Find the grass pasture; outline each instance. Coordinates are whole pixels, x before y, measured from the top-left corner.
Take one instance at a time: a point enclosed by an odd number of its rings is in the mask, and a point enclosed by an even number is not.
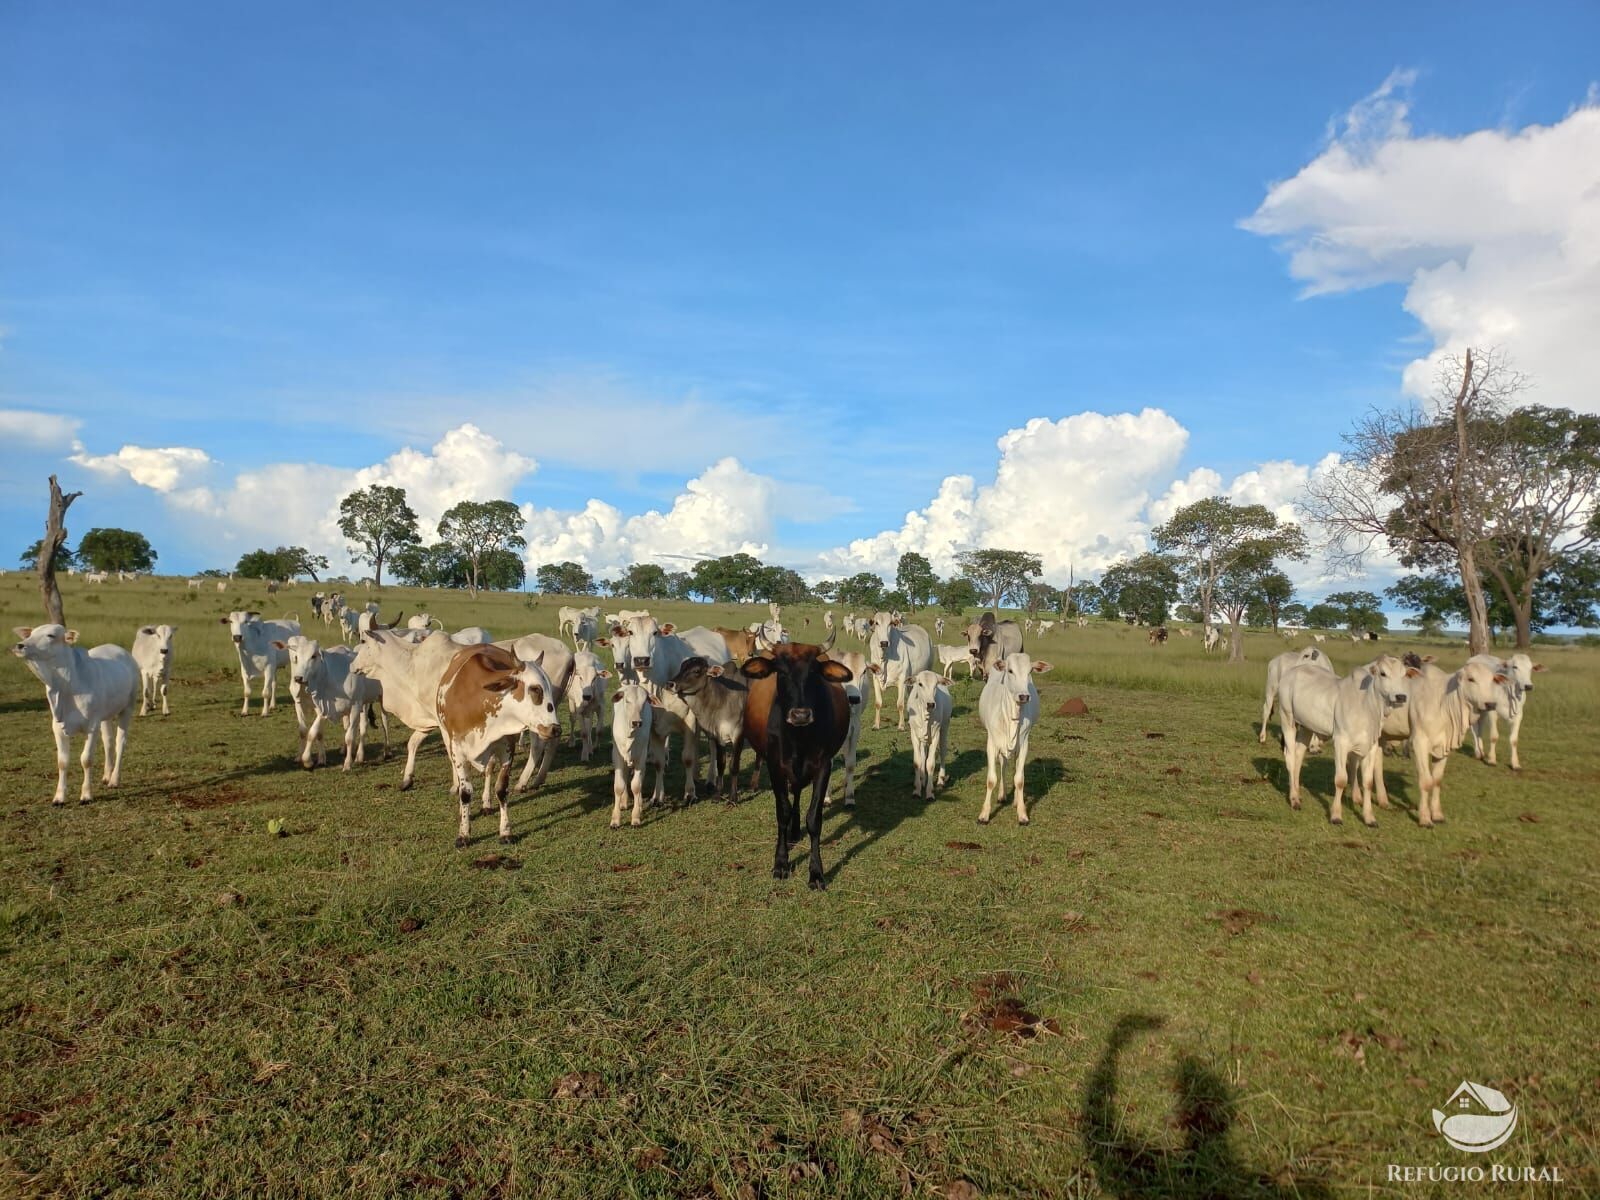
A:
[[[15,659],[0,670],[0,1190],[19,1195],[685,1196],[1301,1196],[1463,1194],[1464,1184],[1389,1183],[1387,1165],[1557,1167],[1565,1183],[1495,1188],[1494,1195],[1600,1194],[1599,891],[1600,651],[1550,647],[1522,737],[1522,775],[1457,756],[1445,780],[1446,825],[1420,830],[1409,762],[1386,759],[1393,809],[1372,829],[1325,820],[1333,770],[1325,753],[1308,763],[1306,808],[1290,812],[1280,751],[1255,739],[1265,661],[1282,643],[1251,634],[1243,669],[1204,656],[1196,638],[1153,649],[1131,628],[1059,629],[1029,648],[1052,663],[1028,773],[1033,824],[1019,829],[1008,806],[979,828],[984,762],[975,683],[957,681],[950,786],[931,804],[913,801],[905,735],[866,729],[857,809],[829,808],[824,823],[828,891],[770,879],[773,814],[769,791],[729,808],[714,800],[647,813],[643,828],[610,831],[609,742],[589,767],[565,748],[545,789],[513,800],[514,846],[497,846],[493,817],[474,817],[474,845],[457,851],[445,763],[431,739],[411,793],[398,792],[399,760],[306,773],[296,765],[293,714],[240,718],[238,676],[220,614],[233,606],[310,615],[305,586],[270,601],[258,586],[188,593],[181,580],[65,585],[68,617],[88,644],[130,641],[141,621],[178,623],[172,716],[135,720],[120,790],[81,806],[52,811],[53,757],[41,687]],[[1519,1105],[1519,1128],[1499,1152],[1471,1157],[1444,1145],[1429,1116],[1465,1078],[1502,1090]],[[383,604],[509,633],[554,630],[557,603],[386,590]],[[0,578],[5,629],[39,620],[33,580]],[[735,610],[664,604],[651,610],[684,624],[732,623]],[[1073,695],[1087,701],[1087,717],[1053,715]],[[1330,642],[1341,667],[1361,652]]]

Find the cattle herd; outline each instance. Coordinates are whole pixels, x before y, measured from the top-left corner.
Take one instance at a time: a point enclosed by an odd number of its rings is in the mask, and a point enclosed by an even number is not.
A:
[[[338,596],[315,595],[314,615],[356,645],[326,644],[306,635],[298,618],[268,619],[244,609],[221,618],[235,644],[247,715],[253,680],[260,680],[260,713],[276,707],[278,672],[287,671],[304,767],[326,763],[325,727],[343,724],[344,771],[363,761],[369,725],[381,723],[387,758],[389,716],[411,729],[400,787],[412,787],[419,746],[436,729],[443,742],[458,810],[457,846],[467,845],[475,786],[482,778],[481,812],[498,808],[500,840],[512,837],[507,799],[515,756],[524,741],[529,745],[517,792],[542,785],[563,735],[557,704],[565,705],[579,760],[590,762],[610,694],[614,827],[642,822],[648,772],[654,770],[651,803],[662,804],[671,739],[679,738],[686,801],[696,800],[702,740],[709,751],[709,787],[731,803],[737,800],[743,751],[755,754],[754,791],[764,766],[776,801],[775,878],[789,877],[791,845],[809,837],[809,885],[822,888],[821,817],[837,758],[843,758],[843,804],[854,805],[857,746],[869,682],[880,728],[888,691],[895,691],[896,725],[910,736],[914,795],[931,801],[946,781],[955,664],[984,680],[977,711],[986,736],[987,770],[980,824],[1005,800],[1007,770],[1018,824],[1029,823],[1024,786],[1030,734],[1041,713],[1034,675],[1053,669],[1025,652],[1024,632],[1047,632],[1052,622],[1020,624],[985,614],[965,627],[965,644],[934,644],[947,622],[937,617],[932,634],[897,613],[822,618],[828,636],[819,644],[793,641],[775,604],[768,618],[743,629],[677,627],[642,610],[560,609],[557,638],[535,633],[500,641],[479,627],[448,633],[428,614],[382,622],[376,603],[354,611]],[[1329,819],[1340,823],[1345,789],[1371,826],[1373,802],[1389,807],[1380,760],[1384,746],[1407,744],[1419,776],[1419,824],[1443,821],[1440,791],[1447,758],[1470,732],[1478,756],[1495,763],[1499,715],[1508,719],[1511,767],[1519,770],[1518,736],[1534,674],[1544,669],[1523,654],[1475,656],[1451,674],[1416,654],[1381,656],[1340,678],[1322,648],[1311,646],[1279,655],[1269,662],[1259,738],[1264,743],[1275,710],[1282,734],[1291,806],[1299,808],[1302,763],[1323,742],[1331,744],[1336,772]],[[131,654],[116,644],[80,649],[75,631],[50,624],[18,630],[13,651],[45,685],[57,755],[56,805],[65,801],[71,737],[83,736],[81,802],[90,800],[95,731],[103,748],[103,782],[117,786],[136,699],[141,717],[158,701],[165,716],[176,625],[147,625],[136,631]],[[841,628],[864,644],[865,654],[836,647]]]

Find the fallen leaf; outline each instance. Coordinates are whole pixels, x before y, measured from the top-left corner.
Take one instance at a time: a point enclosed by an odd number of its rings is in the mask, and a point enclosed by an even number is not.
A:
[[[1519,814],[1518,819],[1520,822],[1533,824],[1534,823],[1539,823],[1540,817],[1535,813],[1530,811]]]
[[[981,1200],[982,1193],[975,1185],[964,1179],[958,1179],[944,1185],[942,1193],[945,1200]]]
[[[1254,986],[1259,986],[1263,983],[1263,978],[1260,972],[1256,970],[1252,970],[1246,974],[1247,982]]]
[[[259,1065],[253,1081],[258,1084],[265,1082],[289,1067],[290,1063],[286,1061],[264,1061]]]
[[[590,1099],[601,1095],[603,1091],[601,1079],[597,1072],[590,1071],[568,1073],[557,1080],[552,1092],[552,1097],[556,1099]]]
[[[1267,914],[1254,910],[1238,908],[1215,911],[1210,919],[1219,921],[1230,935],[1237,936],[1257,924],[1270,922],[1274,919]]]
[[[1388,1052],[1396,1054],[1403,1054],[1408,1048],[1403,1037],[1375,1030],[1369,1029],[1368,1034]]]
[[[1182,774],[1182,768],[1178,766],[1174,765],[1165,769],[1165,774],[1172,776],[1177,776]]]
[[[398,928],[401,933],[412,933],[418,931],[423,927],[424,923],[420,918],[409,916],[401,919],[398,923]]]

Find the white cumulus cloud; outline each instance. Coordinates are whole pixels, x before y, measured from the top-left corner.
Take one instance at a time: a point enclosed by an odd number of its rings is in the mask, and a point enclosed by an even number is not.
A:
[[[82,449],[76,435],[83,422],[78,419],[59,414],[20,409],[0,409],[0,442],[10,445],[43,450]]]
[[[214,462],[203,450],[190,447],[145,447],[129,444],[110,454],[92,455],[81,451],[70,456],[70,461],[109,478],[124,477],[160,493],[170,493],[181,484],[191,480]]]
[[[1332,293],[1392,282],[1407,284],[1403,306],[1419,320],[1434,344],[1431,353],[1407,365],[1403,382],[1417,396],[1430,392],[1442,360],[1471,347],[1503,347],[1537,385],[1529,400],[1600,412],[1600,340],[1592,335],[1600,319],[1600,108],[1592,96],[1558,122],[1512,130],[1482,130],[1455,137],[1417,135],[1410,126],[1410,73],[1398,73],[1353,108],[1321,153],[1291,178],[1272,185],[1256,213],[1241,223],[1246,230],[1277,239],[1290,253],[1290,272],[1311,294]]]

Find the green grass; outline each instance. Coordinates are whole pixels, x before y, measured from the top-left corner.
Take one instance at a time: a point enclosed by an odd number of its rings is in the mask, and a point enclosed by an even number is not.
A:
[[[957,682],[950,785],[932,805],[912,801],[905,735],[866,729],[858,809],[825,816],[826,893],[771,880],[772,797],[648,811],[643,828],[609,831],[609,759],[585,768],[565,749],[546,788],[513,804],[514,847],[496,846],[493,817],[474,817],[474,845],[458,852],[438,742],[421,757],[417,790],[398,792],[399,760],[305,774],[295,764],[292,713],[242,719],[230,644],[216,618],[229,606],[307,610],[309,590],[187,594],[181,582],[67,586],[67,613],[87,642],[129,641],[140,621],[179,623],[172,716],[135,722],[121,790],[52,812],[53,758],[40,686],[14,659],[0,674],[0,821],[0,1180],[15,1195],[958,1196],[965,1180],[989,1196],[1426,1195],[1430,1186],[1386,1184],[1386,1164],[1480,1166],[1439,1139],[1428,1115],[1464,1077],[1502,1089],[1520,1105],[1520,1128],[1490,1162],[1561,1167],[1568,1196],[1600,1191],[1596,1034],[1600,651],[1551,648],[1524,732],[1522,776],[1456,756],[1445,782],[1446,826],[1418,829],[1408,762],[1386,760],[1395,808],[1374,829],[1326,823],[1331,764],[1310,760],[1306,809],[1289,811],[1280,752],[1254,740],[1264,660],[1282,644],[1252,634],[1244,668],[1205,658],[1196,640],[1150,649],[1138,630],[1058,630],[1032,649],[1052,663],[1029,771],[1033,825],[1018,829],[1009,808],[979,828],[984,766],[974,683]],[[422,608],[505,635],[554,628],[556,604],[384,590],[385,610]],[[31,581],[0,579],[6,628],[39,619]],[[734,610],[660,604],[652,610],[686,624],[731,622]],[[1049,1025],[1031,1039],[1004,1032],[1019,1008]],[[1087,718],[1052,716],[1069,695],[1087,700]],[[1329,643],[1342,666],[1359,651]]]

